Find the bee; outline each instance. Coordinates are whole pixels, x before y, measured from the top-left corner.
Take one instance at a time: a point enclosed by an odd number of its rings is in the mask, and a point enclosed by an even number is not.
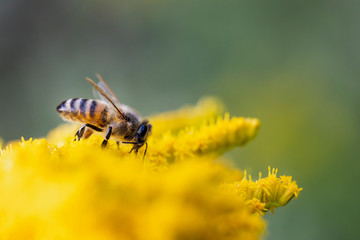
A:
[[[106,133],[101,146],[105,148],[111,136],[114,138],[119,146],[119,142],[126,144],[133,144],[130,154],[133,150],[136,154],[145,143],[146,147],[144,153],[144,157],[145,157],[148,145],[147,142],[147,137],[151,134],[152,126],[147,119],[143,120],[140,114],[135,110],[130,107],[120,103],[116,96],[100,74],[98,74],[99,83],[97,84],[89,78],[85,79],[92,84],[93,88],[94,96],[100,98],[98,100],[79,98],[72,98],[64,101],[59,104],[56,109],[62,118],[67,121],[78,122],[85,123],[76,132],[74,140],[83,138],[85,139],[91,136],[93,131]]]

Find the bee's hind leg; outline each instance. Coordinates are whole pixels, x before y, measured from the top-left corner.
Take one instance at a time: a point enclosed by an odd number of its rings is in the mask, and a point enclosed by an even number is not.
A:
[[[108,129],[106,134],[105,137],[104,141],[103,141],[101,146],[103,147],[101,148],[105,148],[111,135],[112,129],[111,125]]]
[[[83,136],[85,130],[86,124],[82,126],[81,126],[77,132],[76,133],[74,139],[75,142],[77,137],[78,141],[80,141],[80,140]]]
[[[84,135],[85,129],[87,127],[91,128],[91,129],[96,131],[101,132],[104,130],[93,125],[87,123],[80,127],[78,131],[76,132],[75,136],[74,141],[76,141],[76,137],[77,137],[79,141]],[[92,133],[88,134],[90,133],[86,134],[85,138],[89,137],[91,134]]]
[[[88,128],[86,128],[83,135],[82,139],[86,139],[90,137],[92,135],[94,131],[92,129]]]

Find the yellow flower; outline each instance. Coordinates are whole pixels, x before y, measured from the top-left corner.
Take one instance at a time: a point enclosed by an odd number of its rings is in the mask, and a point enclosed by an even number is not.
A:
[[[303,189],[298,187],[295,181],[292,181],[292,177],[288,176],[281,176],[280,178],[276,177],[278,169],[271,169],[269,166],[268,171],[268,177],[262,178],[260,172],[259,176],[259,180],[253,182],[250,175],[248,180],[245,171],[244,177],[241,181],[230,183],[225,183],[222,187],[234,193],[241,198],[246,200],[247,202],[253,210],[260,213],[264,213],[269,210],[274,214],[274,209],[278,207],[284,206],[289,203],[289,201],[295,197],[297,199],[299,192]]]
[[[276,172],[269,173],[268,177],[254,182],[239,171],[229,169],[215,162],[223,152],[235,147],[244,145],[256,136],[260,124],[257,119],[234,117],[230,118],[229,113],[220,118],[222,105],[213,99],[203,99],[197,106],[183,108],[179,110],[150,117],[154,131],[148,142],[149,146],[144,162],[141,151],[138,155],[128,153],[131,146],[121,145],[119,150],[114,141],[110,141],[106,149],[100,149],[102,137],[95,135],[85,140],[74,142],[73,137],[78,125],[62,125],[49,133],[47,139],[23,140],[9,145],[0,152],[0,239],[193,239],[259,239],[263,231],[265,225],[261,215],[264,211],[285,205],[301,191],[289,176],[276,177]]]
[[[146,164],[155,165],[152,167],[162,168],[167,167],[167,164],[175,161],[198,156],[211,155],[212,158],[220,156],[225,151],[237,146],[242,146],[255,137],[260,126],[259,120],[253,118],[233,117],[232,119],[228,113],[223,117],[219,116],[221,109],[221,104],[212,98],[207,98],[200,101],[196,107],[186,107],[179,110],[161,114],[150,118],[150,121],[153,125],[153,135],[148,139],[149,149],[146,156]],[[49,142],[63,145],[65,141],[72,142],[74,133],[78,129],[80,125],[63,125],[49,133]],[[123,157],[127,157],[130,147],[128,146],[123,146],[118,153],[123,155]],[[91,139],[91,143],[98,143],[102,141],[101,136],[97,136]],[[110,141],[110,148],[114,150],[118,147],[114,141]],[[144,150],[144,148],[140,150],[141,155]]]
[[[174,132],[184,128],[188,126],[193,126],[201,124],[204,120],[208,119],[215,118],[220,114],[222,114],[224,108],[221,102],[215,98],[208,97],[199,100],[196,106],[185,106],[180,109],[163,113],[150,117],[151,121],[157,128],[153,131],[152,135],[156,137],[158,134],[161,135],[165,132],[170,130]]]

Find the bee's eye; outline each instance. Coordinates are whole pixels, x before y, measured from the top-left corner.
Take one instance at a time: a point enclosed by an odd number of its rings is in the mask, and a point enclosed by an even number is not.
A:
[[[143,124],[139,127],[138,132],[139,136],[142,138],[144,138],[146,136],[147,130],[147,126],[144,124]]]

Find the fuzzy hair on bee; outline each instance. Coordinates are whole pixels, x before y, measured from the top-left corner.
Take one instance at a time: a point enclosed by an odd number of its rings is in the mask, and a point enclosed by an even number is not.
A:
[[[91,136],[94,131],[106,133],[101,146],[105,148],[110,137],[116,140],[117,144],[121,143],[126,144],[132,144],[133,146],[130,152],[134,151],[136,154],[143,145],[146,145],[144,156],[145,157],[147,149],[147,139],[152,130],[152,126],[147,119],[143,120],[141,116],[137,111],[130,107],[120,103],[116,96],[101,75],[97,74],[99,81],[97,85],[91,78],[86,78],[94,88],[94,95],[100,99],[72,98],[64,101],[59,104],[56,109],[60,116],[67,121],[84,123],[75,134],[75,140],[85,139]]]

